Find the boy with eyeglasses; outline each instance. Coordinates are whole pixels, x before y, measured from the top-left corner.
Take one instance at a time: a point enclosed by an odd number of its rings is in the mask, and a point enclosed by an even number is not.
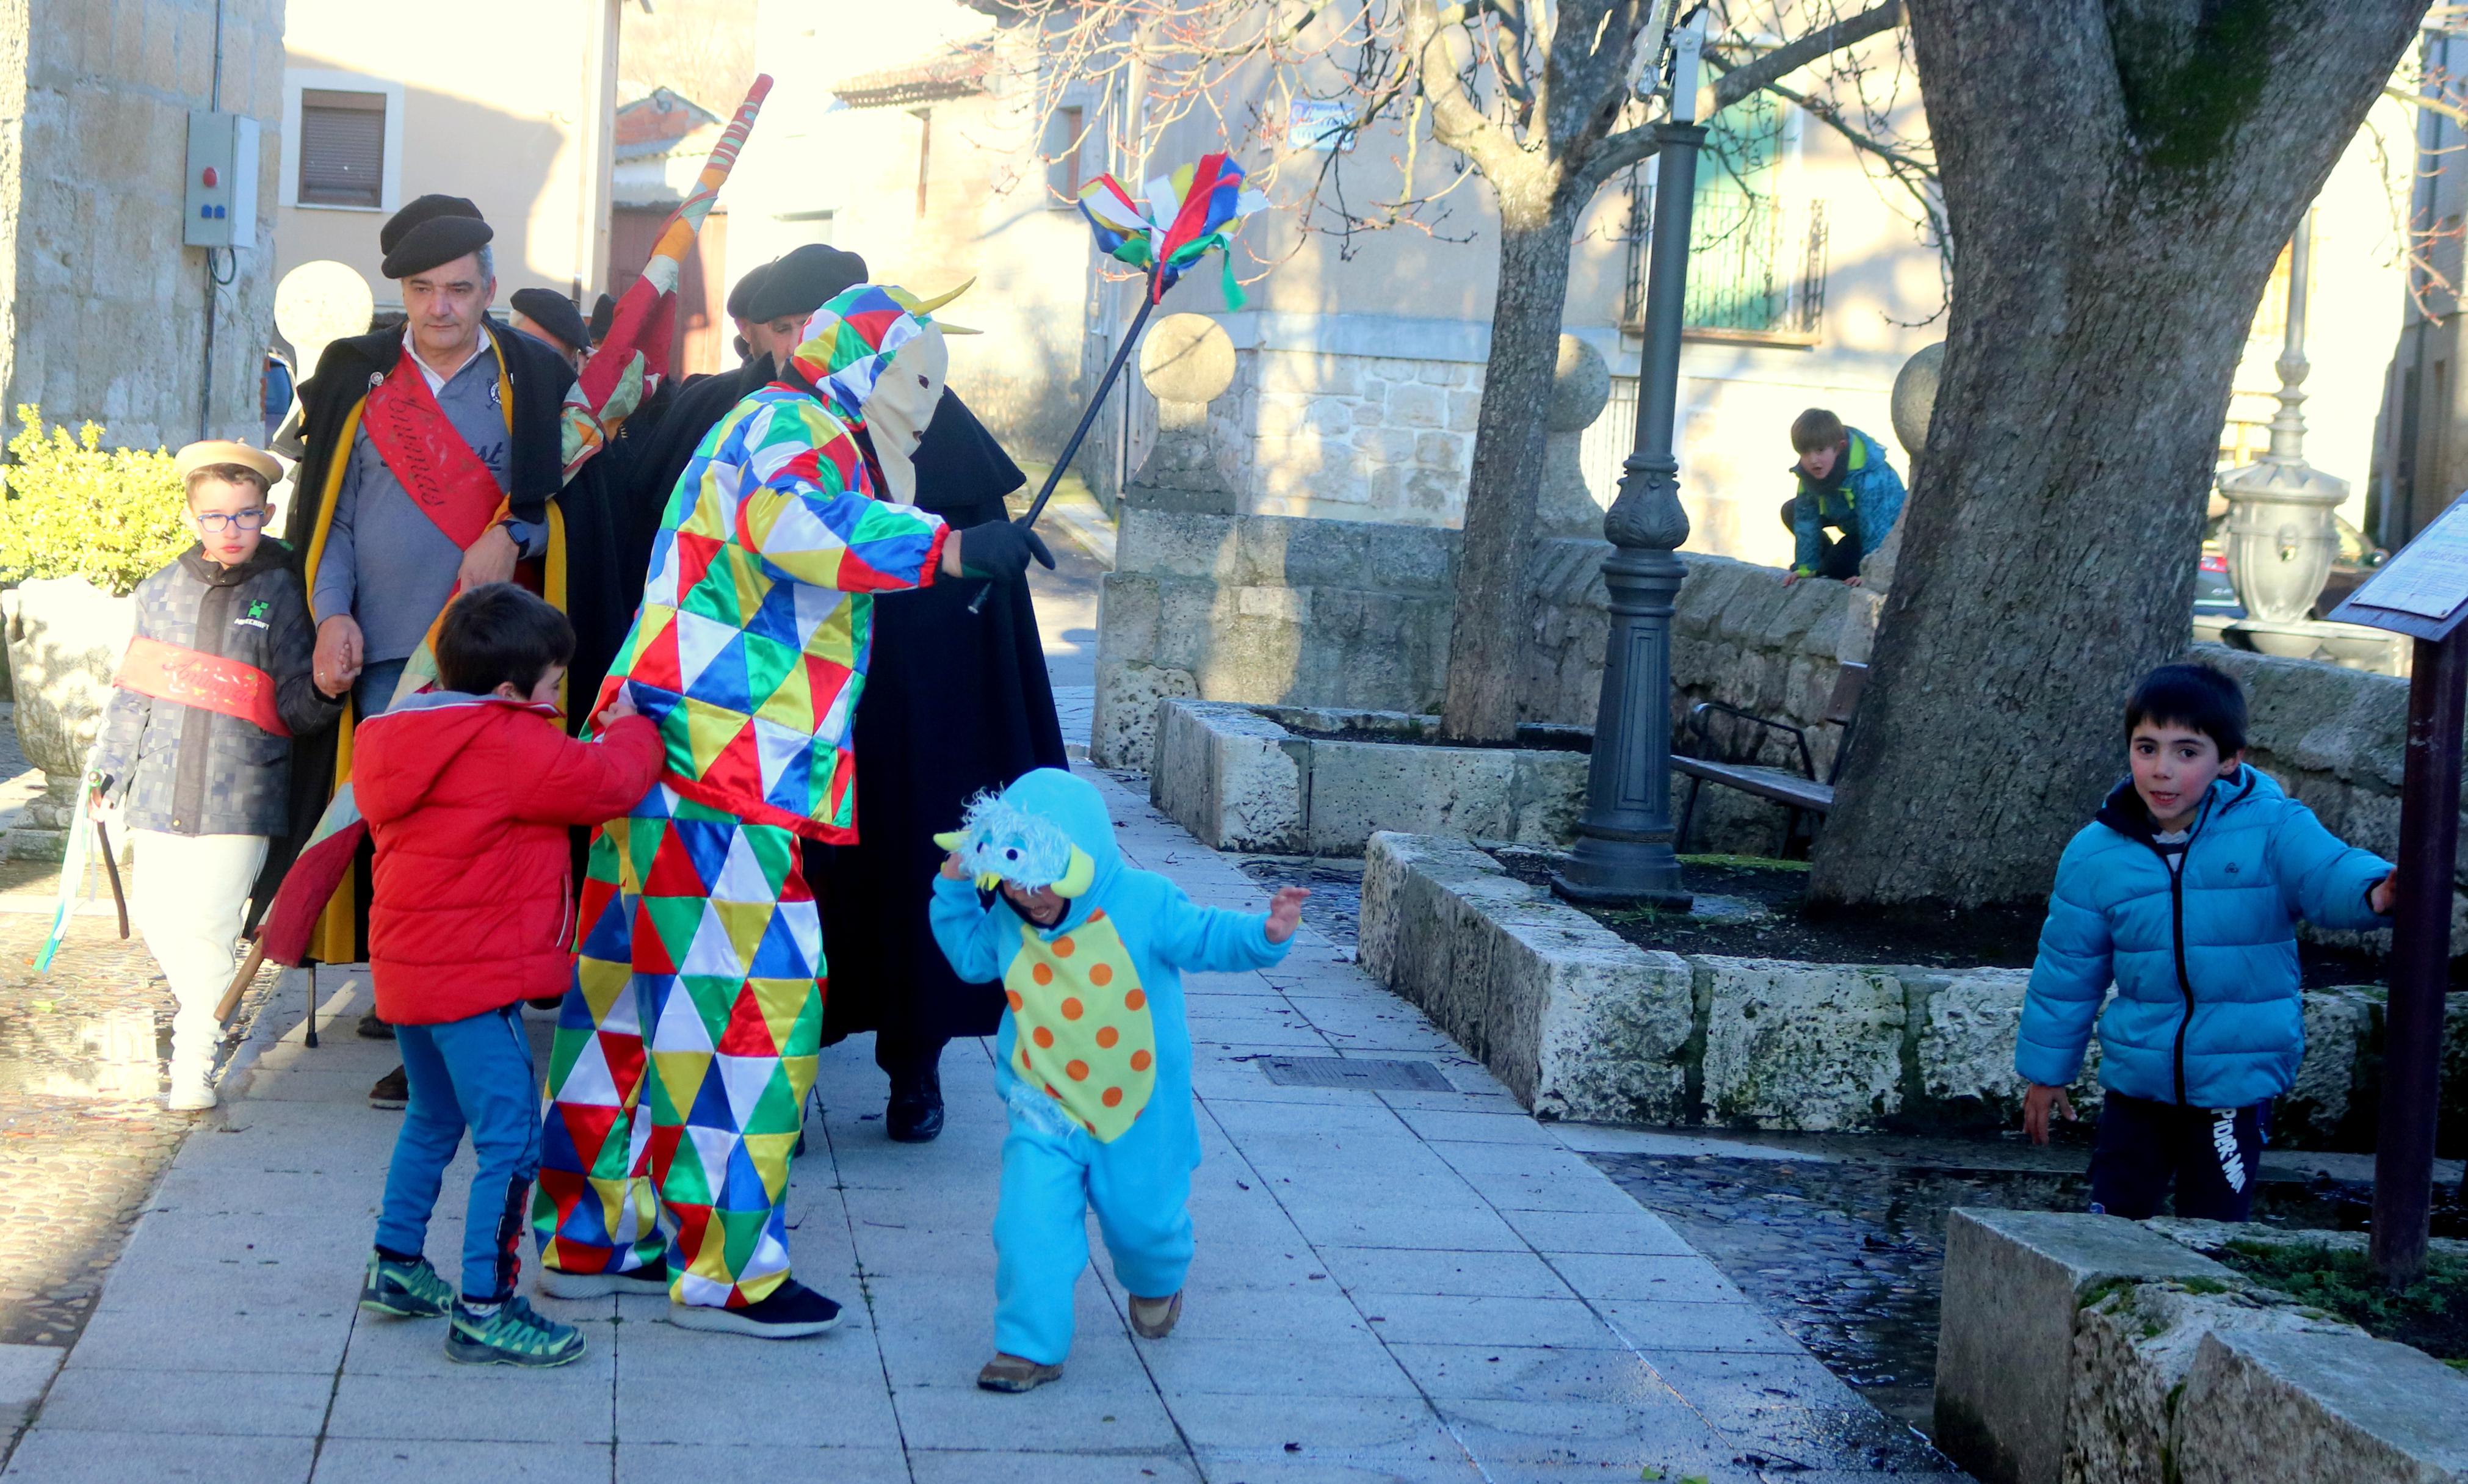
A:
[[[214,1010],[228,984],[247,901],[272,837],[286,829],[290,738],[334,724],[349,682],[327,694],[312,677],[314,634],[288,548],[264,537],[268,490],[283,472],[274,457],[240,443],[211,441],[189,445],[174,459],[199,540],[137,588],[138,622],[105,712],[88,780],[90,813],[124,806],[137,858],[130,913],[176,996],[170,1107],[191,1111],[215,1106],[210,1077],[218,1026]]]

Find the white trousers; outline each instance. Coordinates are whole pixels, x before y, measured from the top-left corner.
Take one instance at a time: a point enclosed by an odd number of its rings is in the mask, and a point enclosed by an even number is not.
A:
[[[220,1026],[214,1013],[236,970],[234,948],[254,882],[270,844],[265,836],[232,834],[189,835],[134,830],[135,874],[130,904],[133,922],[169,981],[176,1000],[171,1068],[174,1088],[202,1086],[210,1071]]]

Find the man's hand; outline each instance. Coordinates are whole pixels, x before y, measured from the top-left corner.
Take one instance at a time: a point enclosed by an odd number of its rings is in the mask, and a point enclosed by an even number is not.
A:
[[[2383,879],[2368,890],[2367,899],[2370,909],[2377,914],[2387,916],[2391,913],[2395,898],[2396,871]]]
[[[1797,573],[1787,573],[1782,581],[1782,587],[1789,588],[1796,584],[1801,579]]]
[[[939,873],[944,879],[956,881],[969,879],[969,874],[957,851],[947,854],[939,869]]]
[[[468,592],[479,585],[512,581],[519,552],[512,535],[502,522],[483,533],[464,554],[458,572],[458,580],[461,589]]]
[[[1842,580],[1846,587],[1856,588],[1862,585],[1862,580],[1859,575],[1855,574]]]
[[[2024,1130],[2034,1145],[2045,1145],[2049,1142],[2051,1106],[2068,1122],[2078,1120],[2065,1088],[2034,1084],[2026,1091],[2023,1113]]]
[[[955,559],[964,537],[967,556],[960,568],[965,575],[1007,583],[1021,581],[1032,559],[1051,571],[1057,565],[1049,549],[1035,532],[1013,521],[1003,519],[954,532],[946,543],[947,563]]]
[[[1274,895],[1267,920],[1266,934],[1271,944],[1284,944],[1291,937],[1299,925],[1301,904],[1314,894],[1308,889],[1289,886],[1279,889]]]
[[[320,623],[312,662],[313,679],[318,689],[331,698],[345,695],[362,670],[363,639],[356,622],[348,614],[337,614]]]
[[[107,808],[101,790],[89,790],[86,805],[86,815],[89,820],[102,821],[105,819]]]

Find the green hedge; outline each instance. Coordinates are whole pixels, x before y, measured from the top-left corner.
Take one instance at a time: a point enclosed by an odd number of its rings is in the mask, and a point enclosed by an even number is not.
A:
[[[6,445],[11,461],[0,473],[6,503],[0,503],[0,569],[14,579],[79,577],[117,595],[131,593],[143,579],[169,563],[196,539],[170,451],[102,447],[106,429],[88,421],[74,434],[61,425],[45,432],[39,407],[22,404],[15,409],[22,428]]]

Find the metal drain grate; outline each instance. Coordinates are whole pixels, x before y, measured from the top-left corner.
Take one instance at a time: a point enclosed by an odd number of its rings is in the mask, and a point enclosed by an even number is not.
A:
[[[1277,1057],[1263,1059],[1261,1063],[1269,1081],[1279,1084],[1362,1090],[1428,1091],[1450,1092],[1455,1090],[1436,1066],[1426,1061],[1399,1060],[1356,1060],[1333,1057]]]

